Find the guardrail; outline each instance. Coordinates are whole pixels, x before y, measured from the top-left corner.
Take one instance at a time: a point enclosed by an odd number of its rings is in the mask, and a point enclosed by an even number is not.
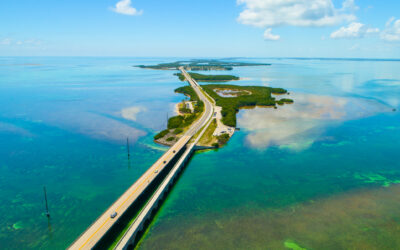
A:
[[[153,211],[157,208],[159,203],[164,197],[164,196],[170,189],[179,174],[189,159],[192,153],[195,149],[195,146],[203,135],[212,121],[213,107],[211,107],[211,111],[208,115],[206,119],[206,124],[201,131],[199,135],[196,139],[194,143],[189,146],[164,180],[152,196],[131,225],[114,248],[118,250],[127,249],[138,241],[137,237],[140,232],[144,230],[145,224],[148,219],[149,221]]]

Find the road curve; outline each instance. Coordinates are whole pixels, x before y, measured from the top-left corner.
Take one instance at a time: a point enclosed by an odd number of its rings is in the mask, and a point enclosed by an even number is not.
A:
[[[85,231],[72,244],[68,249],[92,249],[112,227],[130,206],[148,186],[164,168],[174,157],[176,153],[186,146],[194,135],[201,130],[202,127],[206,125],[212,115],[213,109],[213,104],[204,94],[197,82],[191,78],[189,74],[181,67],[180,69],[189,83],[204,103],[204,110],[203,114],[175,144],[166,152],[126,191]],[[111,218],[111,214],[115,212],[118,214],[113,218]]]

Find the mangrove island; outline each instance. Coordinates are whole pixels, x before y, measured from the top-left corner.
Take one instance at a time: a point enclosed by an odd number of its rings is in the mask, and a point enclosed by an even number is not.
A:
[[[232,62],[228,62],[217,60],[204,60],[200,59],[198,60],[180,61],[169,63],[162,63],[155,65],[137,65],[136,67],[144,68],[148,69],[167,70],[177,70],[181,67],[184,67],[185,70],[196,71],[224,70],[231,70],[235,67],[250,66],[269,66],[272,64],[258,63]]]

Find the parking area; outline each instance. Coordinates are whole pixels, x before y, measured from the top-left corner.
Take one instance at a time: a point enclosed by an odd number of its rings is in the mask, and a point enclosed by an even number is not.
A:
[[[213,134],[215,136],[219,136],[223,134],[229,134],[229,136],[232,136],[234,134],[235,128],[224,125],[221,120],[222,119],[222,115],[221,113],[222,107],[216,106],[215,107],[213,117],[214,118],[216,118],[217,122],[217,127]]]

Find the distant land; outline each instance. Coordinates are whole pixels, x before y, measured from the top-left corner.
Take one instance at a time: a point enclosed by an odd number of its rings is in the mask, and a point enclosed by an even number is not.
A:
[[[224,82],[229,81],[240,80],[240,78],[236,76],[230,75],[207,75],[195,73],[189,73],[190,76],[195,80],[201,82]],[[181,81],[185,81],[186,80],[184,75],[181,73],[177,73],[174,75],[177,75]]]
[[[212,120],[204,134],[200,139],[199,145],[207,147],[217,148],[225,145],[233,134],[236,128],[236,115],[240,108],[249,108],[258,106],[271,107],[277,109],[277,105],[292,104],[294,100],[287,98],[277,99],[270,94],[281,95],[291,95],[285,89],[260,86],[244,86],[221,84],[207,84],[200,86],[202,90],[214,104],[214,108]],[[180,103],[176,105],[176,111],[179,115],[168,118],[167,128],[154,136],[154,141],[162,145],[172,146],[181,138],[196,120],[200,118],[204,111],[204,103],[200,99],[191,85],[176,88],[175,92],[184,94],[190,100],[184,100]],[[198,71],[223,70],[231,70],[235,67],[250,66],[269,66],[272,64],[260,63],[228,62],[220,60],[211,60],[197,59],[199,60],[179,61],[154,65],[138,65],[137,67],[148,69],[163,70],[177,70]],[[187,72],[186,76],[182,73],[174,73],[182,81],[187,81],[188,76],[194,80],[200,82],[224,82],[240,80],[240,77],[232,75],[208,75],[191,72]]]
[[[206,92],[216,105],[216,109],[213,118],[212,122],[203,136],[200,140],[200,144],[203,146],[213,147],[217,148],[222,146],[227,143],[236,127],[236,115],[240,108],[260,106],[277,108],[277,105],[291,104],[295,101],[291,99],[285,98],[278,100],[270,94],[281,95],[290,95],[284,88],[274,88],[262,86],[244,86],[220,84],[200,85]],[[174,145],[180,138],[190,127],[192,123],[201,117],[204,110],[204,104],[191,86],[183,86],[175,90],[176,93],[180,93],[190,98],[190,100],[185,100],[177,105],[178,116],[169,117],[167,128],[154,136],[155,142],[165,145],[170,146]],[[226,131],[221,133],[215,131]]]
[[[185,70],[198,71],[221,70],[231,70],[235,67],[252,66],[269,66],[272,64],[259,63],[255,63],[233,62],[229,62],[217,60],[213,60],[195,59],[197,60],[182,61],[178,61],[170,63],[163,63],[155,65],[138,65],[134,67],[150,69],[165,70],[177,70],[181,67],[184,67]]]
[[[270,94],[283,95],[288,94],[287,90],[282,88],[276,88],[261,86],[244,86],[220,84],[200,85],[206,91],[208,95],[216,101],[216,105],[222,107],[222,122],[227,126],[236,127],[236,115],[240,108],[247,107],[253,107],[257,106],[272,107],[276,108],[276,105],[292,104],[294,102],[292,99],[284,98],[278,100]],[[176,92],[185,92],[181,89],[186,89],[190,86],[185,86],[176,90]]]

